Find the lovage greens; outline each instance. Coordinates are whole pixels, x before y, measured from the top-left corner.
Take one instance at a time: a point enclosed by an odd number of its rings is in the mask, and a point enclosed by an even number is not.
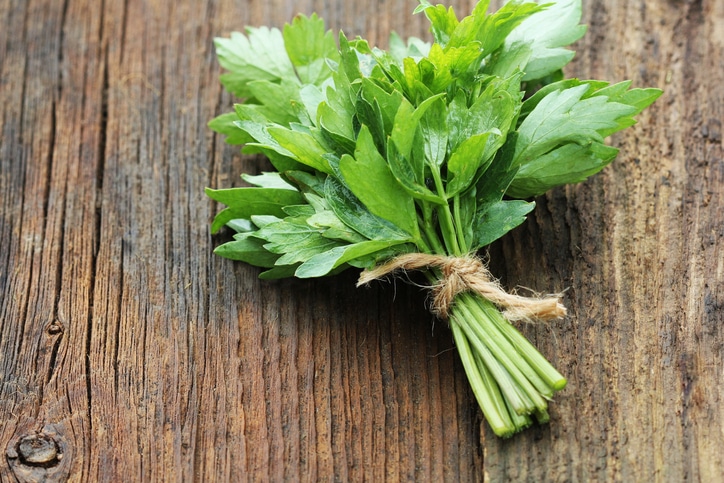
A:
[[[522,223],[535,204],[529,199],[556,186],[582,181],[611,162],[619,150],[604,144],[604,138],[635,123],[634,117],[661,95],[657,89],[631,89],[629,84],[564,78],[561,70],[574,55],[565,47],[583,36],[580,0],[564,0],[541,3],[510,1],[496,12],[488,13],[489,1],[479,1],[471,15],[459,20],[453,10],[421,0],[416,12],[424,12],[430,21],[434,43],[391,36],[389,51],[380,50],[361,38],[334,37],[316,15],[297,17],[283,29],[253,28],[215,40],[219,62],[227,72],[220,77],[226,89],[241,100],[234,110],[209,122],[212,129],[227,136],[227,143],[244,145],[243,153],[266,155],[276,171],[241,176],[251,187],[206,190],[211,198],[227,206],[213,220],[213,233],[226,225],[236,232],[233,240],[216,248],[219,255],[265,268],[260,278],[321,277],[352,267],[368,269],[402,254],[415,253],[461,256],[471,255]],[[547,401],[567,382],[503,316],[499,307],[474,292],[457,294],[448,319],[466,372],[484,414],[496,434],[507,437],[536,420],[547,421]],[[427,273],[432,283],[444,276],[432,268]]]

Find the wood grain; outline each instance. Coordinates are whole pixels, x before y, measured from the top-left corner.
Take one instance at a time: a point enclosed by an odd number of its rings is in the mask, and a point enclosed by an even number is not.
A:
[[[722,155],[724,5],[716,0],[584,1],[588,33],[568,74],[664,88],[665,94],[632,129],[611,141],[623,150],[614,165],[582,185],[554,190],[541,198],[528,222],[491,248],[491,268],[506,284],[544,291],[565,290],[570,316],[562,321],[522,329],[570,380],[551,406],[551,423],[506,440],[496,439],[482,421],[446,327],[425,311],[425,294],[403,282],[356,290],[352,271],[329,280],[262,282],[256,269],[213,256],[219,238],[209,236],[209,221],[218,208],[205,197],[203,188],[236,186],[239,172],[261,170],[263,160],[241,157],[208,130],[205,123],[234,102],[220,87],[212,40],[249,24],[280,26],[298,12],[318,12],[333,27],[384,46],[391,28],[403,35],[428,36],[423,16],[410,16],[416,1],[183,1],[1,0],[0,5],[0,413],[0,481],[400,481],[716,481],[724,478],[724,374],[724,161]],[[454,1],[457,12],[469,12],[474,1]]]

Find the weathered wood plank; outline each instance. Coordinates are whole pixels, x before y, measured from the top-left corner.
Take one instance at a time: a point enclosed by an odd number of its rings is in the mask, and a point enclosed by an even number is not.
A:
[[[619,159],[599,176],[584,185],[556,191],[540,200],[535,218],[501,245],[508,280],[537,288],[547,286],[538,274],[554,274],[553,280],[566,287],[570,317],[548,329],[529,330],[544,352],[552,355],[570,378],[569,387],[556,398],[552,426],[506,442],[486,438],[485,471],[495,481],[502,479],[604,481],[714,481],[722,479],[724,468],[720,449],[724,428],[722,417],[722,359],[723,233],[722,202],[724,165],[721,143],[722,97],[711,87],[722,84],[724,10],[720,2],[620,2],[586,2],[585,20],[591,30],[579,44],[577,60],[571,69],[583,76],[613,80],[633,79],[635,85],[653,85],[665,89],[664,96],[642,117],[639,125],[613,140],[623,148]],[[520,258],[519,253],[532,253],[541,259],[533,264]]]
[[[571,74],[663,87],[666,92],[635,128],[613,140],[624,149],[615,164],[584,185],[556,190],[541,198],[528,223],[491,249],[491,268],[509,284],[554,291],[566,288],[567,320],[524,330],[571,380],[551,407],[552,423],[501,442],[484,428],[446,328],[424,311],[424,293],[403,284],[355,290],[353,272],[329,280],[260,282],[255,269],[216,258],[207,225],[216,208],[203,196],[204,186],[234,186],[239,172],[261,169],[263,161],[239,156],[206,128],[206,122],[233,102],[220,88],[211,39],[250,24],[280,26],[298,12],[319,12],[333,28],[383,44],[391,28],[404,35],[426,36],[423,17],[410,17],[415,1],[360,2],[207,0],[203,2],[0,1],[0,419],[0,480],[197,480],[201,481],[278,480],[530,480],[715,481],[724,478],[722,397],[724,240],[724,167],[721,144],[722,98],[714,87],[722,84],[724,6],[714,0],[584,2],[589,34],[580,43]],[[33,466],[22,456],[31,443],[39,447],[51,440],[48,465]],[[452,2],[458,12],[468,12],[474,1]]]

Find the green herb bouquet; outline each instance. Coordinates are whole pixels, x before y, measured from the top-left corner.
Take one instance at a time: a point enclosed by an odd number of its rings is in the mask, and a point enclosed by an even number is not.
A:
[[[474,394],[495,434],[507,437],[537,421],[548,421],[547,403],[567,381],[516,329],[509,321],[551,319],[566,314],[557,297],[524,297],[504,292],[475,253],[523,222],[535,203],[527,200],[556,186],[582,181],[611,162],[619,150],[604,144],[604,138],[635,123],[634,117],[661,95],[658,89],[630,89],[630,81],[613,84],[593,80],[565,79],[561,70],[575,54],[565,47],[583,36],[580,0],[563,0],[546,3],[511,1],[494,13],[488,13],[489,1],[480,1],[469,16],[459,20],[453,10],[421,0],[415,13],[424,12],[431,24],[434,43],[391,35],[389,51],[377,49],[361,38],[334,37],[317,16],[298,16],[282,29],[254,28],[215,40],[219,62],[228,72],[220,76],[225,89],[243,101],[208,124],[231,144],[244,145],[243,153],[265,154],[276,171],[241,176],[251,187],[206,190],[209,197],[227,206],[213,220],[212,233],[226,225],[235,231],[234,239],[216,248],[216,254],[265,268],[259,277],[269,279],[295,276],[305,278],[333,275],[352,266],[363,269],[360,284],[403,270],[421,270],[430,281],[433,313],[447,320]]]

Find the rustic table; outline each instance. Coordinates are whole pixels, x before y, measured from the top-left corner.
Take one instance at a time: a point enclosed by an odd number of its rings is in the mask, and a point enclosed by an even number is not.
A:
[[[203,188],[239,185],[238,173],[264,169],[264,160],[242,157],[205,126],[209,119],[229,108],[233,100],[221,91],[212,40],[248,25],[281,26],[298,12],[318,12],[333,27],[385,46],[391,28],[403,35],[428,36],[424,16],[411,16],[415,0],[302,1],[6,0],[0,2],[0,458],[1,481],[238,481],[242,480],[597,481],[721,481],[724,476],[724,285],[724,168],[721,121],[724,107],[724,3],[718,0],[585,0],[583,21],[590,25],[568,74],[664,88],[664,96],[641,116],[639,125],[611,140],[623,150],[616,163],[583,185],[554,190],[541,198],[527,223],[490,248],[491,269],[506,285],[565,292],[567,319],[522,329],[570,380],[551,405],[551,422],[506,440],[496,439],[483,424],[446,326],[425,312],[425,293],[401,282],[354,289],[355,272],[327,280],[260,282],[257,270],[212,255],[221,238],[209,235],[209,222],[218,208],[204,196]],[[469,13],[473,1],[453,1],[458,13]]]

